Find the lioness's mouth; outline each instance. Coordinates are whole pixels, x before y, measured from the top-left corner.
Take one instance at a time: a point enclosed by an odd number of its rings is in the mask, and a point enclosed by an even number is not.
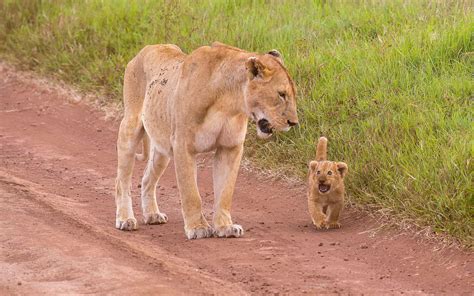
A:
[[[325,193],[329,191],[330,189],[330,185],[323,184],[319,184],[319,188],[318,188],[321,193]]]
[[[271,134],[273,133],[273,129],[270,124],[268,120],[266,119],[261,119],[259,120],[258,120],[257,124],[260,131],[266,134]]]

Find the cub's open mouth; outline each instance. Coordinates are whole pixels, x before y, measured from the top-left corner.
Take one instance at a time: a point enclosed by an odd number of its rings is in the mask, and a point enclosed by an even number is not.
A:
[[[273,133],[273,129],[270,124],[268,120],[266,119],[261,119],[257,121],[258,129],[263,133],[267,134],[271,134]]]
[[[321,193],[325,193],[329,191],[330,189],[330,185],[323,184],[319,184],[319,190]]]

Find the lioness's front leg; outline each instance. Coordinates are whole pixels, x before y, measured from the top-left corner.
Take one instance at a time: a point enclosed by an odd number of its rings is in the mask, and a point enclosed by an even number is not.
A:
[[[213,172],[213,181],[215,200],[215,211],[213,221],[214,222],[215,234],[220,237],[241,237],[244,233],[243,229],[240,225],[232,223],[230,212],[235,184],[243,151],[243,144],[230,148],[220,147],[222,148],[217,149],[214,159]]]
[[[213,235],[213,230],[208,223],[202,213],[201,200],[196,182],[197,172],[195,155],[189,152],[184,144],[179,145],[175,145],[174,154],[176,176],[182,204],[182,210],[185,226],[185,233],[188,239],[196,239],[210,237]]]

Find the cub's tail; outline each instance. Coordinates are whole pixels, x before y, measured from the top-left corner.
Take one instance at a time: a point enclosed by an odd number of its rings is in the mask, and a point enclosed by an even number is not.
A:
[[[146,132],[145,131],[142,141],[143,145],[141,154],[135,154],[135,159],[139,161],[147,161],[149,157],[150,144],[150,140]]]
[[[318,141],[316,153],[316,161],[323,161],[327,160],[327,138],[323,137],[320,137]]]

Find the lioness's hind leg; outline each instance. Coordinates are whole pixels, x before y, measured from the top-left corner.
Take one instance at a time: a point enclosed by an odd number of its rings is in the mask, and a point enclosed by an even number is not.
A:
[[[168,221],[166,214],[160,212],[157,204],[156,195],[156,187],[159,180],[169,163],[170,159],[157,151],[155,148],[153,148],[142,180],[141,197],[142,207],[145,224],[162,224]]]
[[[142,137],[144,132],[143,125],[138,117],[130,117],[125,116],[120,125],[117,143],[117,149],[118,161],[116,185],[116,198],[115,196],[117,210],[116,213],[116,228],[123,230],[133,230],[137,229],[137,222],[134,216],[131,197],[130,194],[132,173],[134,165],[136,148]]]

